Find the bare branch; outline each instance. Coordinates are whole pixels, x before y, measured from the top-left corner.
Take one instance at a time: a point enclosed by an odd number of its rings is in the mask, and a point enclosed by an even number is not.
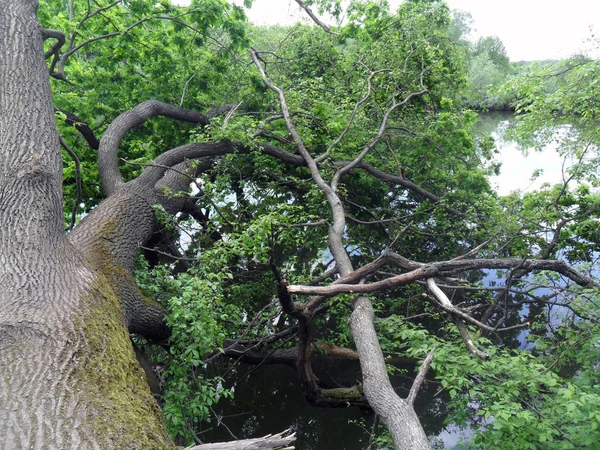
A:
[[[467,327],[460,317],[455,317],[455,322],[459,330],[459,332],[469,351],[481,359],[485,360],[489,360],[489,355],[476,347],[471,338]],[[436,284],[433,278],[430,278],[426,280],[427,286],[430,292],[446,310],[452,310],[456,309],[445,294]]]
[[[90,147],[95,150],[98,150],[99,148],[100,141],[97,139],[93,130],[87,123],[74,114],[69,111],[62,109],[55,109],[66,115],[65,122],[67,125],[74,126],[77,130],[87,142]]]
[[[300,0],[295,0],[298,5],[310,16],[313,21],[327,33],[330,34],[337,35],[339,36],[340,34],[331,30],[328,26],[321,21],[319,19],[305,3]]]
[[[374,76],[380,73],[391,71],[390,69],[383,69],[375,71],[371,71],[369,68],[370,74],[366,81],[367,87],[367,91],[364,97],[358,100],[348,121],[345,128],[336,139],[328,148],[324,154],[317,158],[316,157],[316,162],[319,163],[328,158],[331,153],[333,149],[343,138],[349,130],[355,118],[359,108],[370,96],[372,88],[371,81]],[[361,63],[361,65],[365,65]]]
[[[446,261],[429,264],[414,269],[410,272],[394,276],[384,280],[363,285],[349,284],[332,284],[328,286],[312,286],[292,285],[288,286],[289,292],[304,295],[321,295],[330,296],[342,293],[372,293],[400,286],[426,278],[445,276],[473,270],[492,269],[504,269],[547,270],[556,272],[563,275],[582,287],[594,287],[600,290],[600,284],[588,277],[580,274],[561,260],[535,260],[509,259],[476,259],[474,260],[466,260]]]
[[[417,395],[419,391],[431,364],[434,356],[435,348],[433,348],[428,354],[424,360],[414,381],[409,392],[408,396],[406,400],[411,406],[414,405],[415,400]]]
[[[58,52],[64,44],[66,40],[65,34],[61,31],[57,30],[42,28],[42,35],[44,39],[51,38],[58,40],[53,47],[49,51],[45,53],[44,57],[47,59],[54,55],[58,55]]]
[[[270,80],[264,70],[259,60],[258,55],[255,50],[251,50],[251,56],[267,87],[278,94],[280,104],[282,111],[288,130],[292,136],[299,152],[309,169],[314,182],[324,194],[326,199],[330,206],[333,218],[333,223],[329,228],[329,247],[332,254],[335,259],[341,274],[345,275],[352,272],[353,268],[349,257],[344,247],[342,238],[345,227],[345,215],[343,205],[334,188],[328,185],[322,177],[320,173],[316,162],[306,148],[292,121],[283,90],[274,85]]]
[[[399,107],[409,102],[413,98],[422,95],[430,91],[423,87],[422,91],[409,93],[401,102],[397,103],[395,98],[391,98],[393,103],[384,115],[377,134],[365,147],[357,157],[353,161],[339,169],[335,174],[331,183],[332,188],[335,190],[339,181],[343,175],[359,165],[367,154],[367,153],[373,149],[382,138],[386,130],[388,121],[391,114]],[[422,76],[421,78],[421,87],[422,85]]]

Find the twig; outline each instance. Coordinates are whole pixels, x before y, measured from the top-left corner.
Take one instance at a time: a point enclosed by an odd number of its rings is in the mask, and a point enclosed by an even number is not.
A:
[[[304,10],[317,25],[323,29],[326,33],[339,36],[341,34],[331,30],[329,27],[320,20],[318,18],[306,4],[300,0],[295,0],[298,5]]]
[[[412,406],[413,406],[417,395],[425,379],[428,370],[433,360],[435,350],[435,346],[428,354],[424,360],[411,387],[407,398],[407,402]]]

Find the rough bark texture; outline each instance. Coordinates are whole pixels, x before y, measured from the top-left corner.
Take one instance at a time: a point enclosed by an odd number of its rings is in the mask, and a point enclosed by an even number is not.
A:
[[[132,128],[144,122],[148,119],[158,115],[205,125],[208,124],[208,118],[198,112],[185,110],[153,100],[149,100],[138,105],[134,108],[122,114],[113,121],[107,129],[100,143],[99,160],[99,166],[103,189],[106,195],[112,195],[115,190],[123,183],[116,156],[119,144],[127,132]]]
[[[172,443],[164,428],[160,411],[148,388],[144,374],[135,359],[118,298],[109,281],[63,235],[60,149],[54,121],[47,70],[44,64],[41,32],[36,19],[37,2],[32,0],[0,0],[0,245],[0,449],[40,448],[83,449],[172,448]]]

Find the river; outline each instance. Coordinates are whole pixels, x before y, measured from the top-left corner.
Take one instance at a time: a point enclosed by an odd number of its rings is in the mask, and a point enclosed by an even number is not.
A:
[[[477,128],[483,134],[491,134],[494,138],[498,152],[496,160],[502,164],[500,175],[489,178],[491,184],[500,195],[506,195],[513,191],[530,192],[540,188],[544,182],[553,184],[562,182],[565,169],[570,166],[571,161],[560,156],[557,150],[559,145],[557,141],[550,142],[540,151],[530,148],[523,148],[513,141],[505,139],[504,133],[513,117],[511,112],[494,112],[480,116]],[[532,175],[537,169],[542,171],[540,175],[532,179]]]

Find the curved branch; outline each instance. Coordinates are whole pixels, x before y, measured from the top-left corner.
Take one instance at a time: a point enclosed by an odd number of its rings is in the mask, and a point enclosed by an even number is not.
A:
[[[152,187],[156,185],[170,169],[186,160],[203,158],[206,157],[223,155],[233,153],[236,149],[233,144],[227,141],[203,143],[188,144],[177,147],[161,154],[149,165],[145,169],[137,179],[138,182],[145,186]],[[190,179],[190,174],[186,176]]]
[[[474,270],[491,269],[519,269],[535,271],[545,270],[559,273],[582,287],[594,287],[600,290],[600,284],[590,278],[579,273],[560,260],[527,260],[506,258],[508,259],[484,259],[466,260],[444,261],[421,266],[409,272],[398,275],[379,281],[368,284],[332,284],[328,286],[315,286],[293,285],[288,286],[288,292],[304,295],[319,295],[330,296],[345,293],[371,293],[393,288],[426,278],[453,275],[457,273]]]
[[[118,158],[118,148],[123,137],[133,128],[143,123],[151,117],[161,116],[204,125],[208,125],[208,118],[199,112],[183,109],[154,100],[150,100],[139,104],[132,109],[120,115],[110,124],[100,142],[98,164],[104,193],[109,197],[119,185],[124,183],[119,169]]]
[[[42,35],[44,39],[51,38],[56,39],[57,42],[54,44],[50,50],[46,52],[44,56],[46,60],[53,56],[53,60],[50,69],[50,73],[54,72],[54,68],[59,59],[59,51],[66,42],[66,36],[62,31],[50,29],[42,28]]]
[[[99,150],[100,141],[96,137],[94,132],[90,126],[84,121],[74,114],[66,110],[62,109],[55,109],[58,111],[66,115],[65,122],[67,125],[74,126],[77,130],[87,142],[90,147],[95,150]]]
[[[278,95],[280,105],[288,130],[292,137],[298,151],[304,160],[310,171],[311,177],[320,190],[322,191],[330,207],[333,219],[333,223],[329,228],[328,238],[329,248],[339,268],[341,274],[345,275],[353,270],[352,264],[342,242],[342,237],[345,227],[345,215],[342,203],[334,187],[327,184],[320,173],[318,166],[314,158],[310,154],[297,130],[294,125],[288,107],[284,91],[272,83],[261,64],[257,52],[251,49],[251,56],[255,65],[260,73],[264,82],[267,87]]]
[[[52,57],[52,61],[49,68],[49,74],[53,77],[60,79],[65,79],[64,74],[55,72],[56,66],[60,60],[59,50],[62,48],[66,41],[66,36],[62,31],[43,28],[42,31],[42,35],[44,39],[51,38],[56,39],[57,42],[54,44],[50,50],[46,52],[44,56],[46,60]]]

